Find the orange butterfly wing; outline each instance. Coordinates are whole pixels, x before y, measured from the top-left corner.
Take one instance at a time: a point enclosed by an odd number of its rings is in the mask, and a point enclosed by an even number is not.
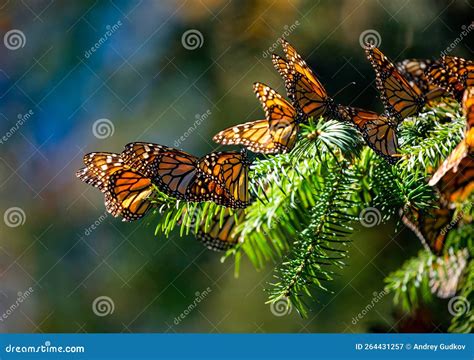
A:
[[[243,145],[250,150],[257,153],[275,154],[287,152],[291,150],[296,142],[298,130],[298,125],[296,121],[296,112],[293,106],[272,89],[264,84],[256,83],[254,86],[254,90],[265,112],[266,120],[259,120],[237,125],[226,129],[220,132],[213,137],[214,141],[221,144]]]
[[[134,171],[123,169],[112,174],[109,180],[108,190],[105,194],[105,204],[108,211],[115,217],[121,215],[125,221],[132,221],[142,218],[148,211],[152,207],[152,203],[148,200],[153,192],[153,188],[151,180]]]
[[[474,61],[468,60],[462,58],[450,56],[442,56],[442,62],[450,75],[456,76],[461,84],[466,87],[474,86]]]
[[[447,201],[452,202],[461,202],[467,199],[474,189],[474,157],[473,153],[474,139],[474,127],[467,132],[465,138],[444,161],[429,181],[429,186],[436,186]]]
[[[444,250],[444,246],[447,234],[450,229],[450,222],[453,220],[454,210],[443,207],[439,209],[434,209],[428,212],[424,212],[412,210],[410,213],[403,216],[402,220],[406,226],[410,228],[417,236],[425,247],[429,248],[434,253],[439,255]]]
[[[338,116],[341,120],[349,122],[356,126],[363,136],[367,144],[379,155],[391,163],[395,163],[398,158],[394,156],[398,153],[398,143],[396,129],[396,125],[387,117],[374,112],[358,108],[348,107],[339,105],[337,108]]]
[[[396,117],[398,121],[402,121],[404,118],[418,114],[422,109],[426,102],[426,98],[415,84],[411,85],[407,79],[402,75],[382,52],[377,48],[373,46],[366,46],[366,54],[374,69],[376,74],[376,86],[380,93],[385,108],[390,116]]]
[[[199,170],[216,181],[225,189],[230,201],[229,206],[235,208],[247,207],[249,201],[248,188],[248,173],[249,163],[245,154],[234,152],[220,152],[207,155],[199,161]]]
[[[469,87],[465,90],[462,103],[463,113],[466,118],[468,128],[473,128],[474,126],[474,86],[470,86],[472,87]],[[471,147],[474,147],[474,144],[472,144]]]
[[[98,188],[105,195],[105,204],[107,211],[115,217],[122,216],[126,222],[138,219],[145,215],[152,205],[147,199],[151,196],[153,189],[150,179],[131,169],[123,160],[119,154],[107,153],[91,153],[84,156],[84,163],[86,166],[76,172],[76,176],[84,182]]]
[[[243,210],[240,210],[233,214],[226,210],[221,224],[221,214],[219,213],[213,217],[208,227],[206,227],[204,223],[201,224],[196,234],[197,237],[208,249],[216,251],[225,251],[235,246],[239,241],[239,237],[235,230],[237,225],[242,221],[245,215]]]
[[[213,140],[217,143],[225,145],[242,145],[251,151],[257,153],[274,154],[283,152],[284,148],[278,143],[274,142],[270,129],[270,124],[268,120],[258,120],[233,126],[220,132],[213,137]]]
[[[121,154],[121,158],[127,165],[145,176],[152,177],[156,174],[156,159],[165,152],[175,151],[172,148],[156,144],[143,142],[135,142],[127,144]]]
[[[84,155],[83,161],[86,166],[76,172],[76,176],[82,181],[92,186],[99,188],[101,191],[106,189],[110,175],[124,167],[124,163],[119,154],[104,152],[95,152]]]
[[[178,150],[174,149],[171,151],[166,151],[158,155],[155,161],[154,177],[160,190],[178,199],[188,200],[188,189],[196,179],[196,167],[198,162],[198,158],[194,156]]]
[[[275,66],[284,79],[289,97],[293,102],[299,114],[305,117],[313,117],[318,118],[324,115],[333,115],[334,105],[333,99],[328,96],[325,88],[293,46],[281,38],[281,40],[284,52],[287,59],[286,64],[283,59],[275,55],[273,61]]]
[[[296,118],[297,115],[294,107],[273,89],[262,83],[254,83],[254,91],[264,110],[267,119],[269,123],[269,132],[272,137],[274,145],[278,152],[287,152],[291,150],[296,142],[299,128]]]

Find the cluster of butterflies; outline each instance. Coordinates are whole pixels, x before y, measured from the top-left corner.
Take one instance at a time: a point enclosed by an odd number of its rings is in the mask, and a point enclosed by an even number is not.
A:
[[[298,140],[299,126],[310,119],[323,117],[348,122],[358,129],[369,147],[390,163],[398,162],[397,126],[407,117],[416,115],[426,106],[444,96],[451,96],[459,100],[467,96],[466,105],[472,104],[472,95],[464,95],[465,90],[474,84],[473,62],[459,58],[446,56],[436,61],[410,59],[394,64],[377,48],[368,44],[366,54],[375,71],[376,82],[385,110],[382,114],[367,110],[338,104],[328,95],[323,85],[292,45],[281,39],[285,58],[272,54],[273,65],[284,80],[289,101],[264,83],[255,83],[253,89],[265,112],[265,119],[239,124],[221,131],[212,138],[215,142],[224,145],[241,145],[245,148],[240,152],[215,152],[199,158],[179,150],[157,144],[145,143],[132,143],[127,145],[121,154],[99,152],[84,155],[84,167],[75,174],[83,181],[100,189],[105,195],[105,207],[114,216],[122,216],[126,222],[139,219],[152,207],[151,197],[155,186],[164,193],[177,199],[194,202],[211,201],[232,209],[240,209],[234,213],[229,211],[223,221],[214,221],[206,231],[202,228],[197,235],[207,247],[216,250],[226,250],[239,242],[233,228],[250,201],[248,190],[248,173],[250,162],[245,149],[262,154],[279,154],[289,152]],[[460,165],[450,165],[455,161],[447,159],[445,175],[434,175],[445,181],[449,171],[455,173]],[[467,137],[464,149],[469,149],[469,138]],[[472,121],[472,109],[467,111]]]
[[[456,217],[455,204],[464,202],[470,196],[474,189],[474,86],[465,88],[462,103],[463,113],[466,118],[466,129],[463,139],[439,167],[429,180],[428,184],[436,188],[440,196],[439,207],[426,212],[411,210],[402,217],[403,222],[412,229],[425,246],[437,255],[443,253],[448,232],[457,227],[465,220],[462,212]],[[471,72],[474,69],[471,64]],[[472,209],[462,209],[468,211]]]

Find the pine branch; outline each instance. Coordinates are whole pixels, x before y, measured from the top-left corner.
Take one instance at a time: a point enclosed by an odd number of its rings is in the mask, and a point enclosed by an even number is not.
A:
[[[301,296],[313,297],[311,289],[312,286],[326,291],[325,282],[333,279],[334,273],[333,267],[342,267],[345,256],[344,244],[349,241],[348,236],[352,230],[348,225],[355,218],[349,215],[353,203],[350,199],[352,193],[356,190],[354,186],[358,181],[350,169],[331,167],[327,172],[322,190],[319,194],[317,203],[310,209],[311,217],[308,227],[299,233],[292,252],[276,272],[276,277],[280,280],[275,283],[270,291],[270,302],[275,302],[283,298],[289,299],[303,317],[307,315],[306,307]]]
[[[385,279],[386,283],[385,291],[394,293],[394,302],[407,312],[411,312],[418,307],[422,303],[428,303],[433,301],[435,295],[441,298],[448,298],[453,296],[457,292],[459,280],[467,264],[468,253],[467,248],[456,252],[450,250],[446,255],[438,257],[427,251],[420,251],[417,257],[411,259],[405,262],[400,269],[392,273]]]
[[[275,261],[288,251],[293,240],[310,224],[310,209],[318,203],[320,194],[323,189],[324,179],[332,173],[327,167],[327,163],[336,164],[353,150],[359,148],[361,139],[354,128],[346,124],[330,120],[320,119],[318,121],[310,120],[308,124],[301,127],[301,139],[293,150],[288,154],[269,157],[255,162],[250,175],[251,181],[251,191],[255,196],[257,200],[246,209],[246,217],[239,230],[244,241],[242,248],[255,266],[259,268],[263,267],[267,261]]]
[[[439,106],[426,112],[419,114],[418,117],[405,120],[400,129],[400,137],[402,144],[401,151],[403,159],[399,165],[403,172],[407,173],[411,172],[415,169],[426,175],[438,167],[443,160],[449,155],[463,137],[466,121],[464,117],[460,112],[457,103],[444,106]]]

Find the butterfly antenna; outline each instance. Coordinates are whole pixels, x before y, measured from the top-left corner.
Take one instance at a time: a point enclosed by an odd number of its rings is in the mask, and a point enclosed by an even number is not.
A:
[[[351,82],[347,84],[342,88],[335,93],[333,97],[335,97],[341,92],[348,88],[348,87],[356,84],[356,82]]]

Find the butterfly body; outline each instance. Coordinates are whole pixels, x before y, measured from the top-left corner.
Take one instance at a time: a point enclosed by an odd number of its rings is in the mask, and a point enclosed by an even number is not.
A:
[[[380,115],[374,112],[358,108],[339,105],[337,107],[337,115],[340,120],[348,122],[354,125],[361,133],[368,146],[390,163],[394,163],[399,159],[395,156],[398,152],[397,127],[397,122],[386,115]]]
[[[335,112],[335,101],[328,95],[326,90],[319,79],[316,77],[311,69],[292,45],[283,39],[280,39],[285,54],[286,60],[277,55],[273,54],[272,59],[274,66],[285,81],[285,86],[289,97],[297,111],[299,121],[306,121],[309,117],[318,118],[321,116],[332,117]]]

